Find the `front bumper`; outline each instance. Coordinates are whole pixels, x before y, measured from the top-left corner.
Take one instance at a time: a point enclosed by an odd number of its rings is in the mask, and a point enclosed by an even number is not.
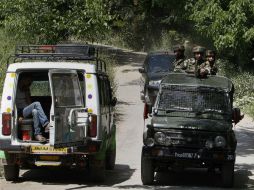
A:
[[[178,161],[185,161],[190,162],[201,163],[205,162],[207,164],[218,164],[226,162],[234,162],[235,160],[235,152],[224,150],[215,150],[201,149],[179,148],[167,147],[159,146],[151,147],[143,146],[143,148],[142,153],[144,157],[159,161],[162,160],[167,162]]]

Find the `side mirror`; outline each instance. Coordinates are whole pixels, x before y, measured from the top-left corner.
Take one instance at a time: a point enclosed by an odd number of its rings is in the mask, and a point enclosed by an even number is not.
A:
[[[245,115],[241,114],[241,110],[238,108],[233,108],[232,113],[232,119],[235,124],[236,124],[241,120],[245,117],[243,116]]]
[[[111,106],[114,106],[112,107],[116,106],[117,100],[117,98],[115,96],[111,101]]]
[[[139,69],[139,73],[145,73],[145,69],[143,68],[139,68],[138,71]]]

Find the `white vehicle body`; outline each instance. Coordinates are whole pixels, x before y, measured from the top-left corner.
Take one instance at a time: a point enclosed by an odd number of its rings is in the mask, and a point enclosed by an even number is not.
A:
[[[61,166],[65,165],[72,166],[88,166],[91,168],[97,167],[95,174],[95,179],[99,180],[103,178],[105,166],[108,168],[113,169],[115,161],[115,126],[113,110],[116,100],[112,95],[109,79],[101,62],[96,59],[78,60],[62,60],[60,56],[60,59],[52,61],[23,61],[10,64],[7,70],[3,90],[1,103],[0,126],[0,150],[3,150],[5,154],[5,159],[2,159],[5,166],[5,178],[8,180],[15,180],[18,176],[19,167],[23,164],[28,164],[38,166]],[[32,133],[30,133],[31,139],[24,138],[27,134],[22,131],[22,127],[34,124],[28,124],[29,118],[23,118],[16,106],[17,90],[19,87],[19,78],[26,75],[31,76],[33,81],[30,87],[31,97],[35,101],[40,102],[50,122],[50,130],[47,136],[47,142],[43,143],[36,141]],[[41,56],[41,54],[32,54],[32,56]],[[102,175],[97,172],[100,167]],[[53,160],[49,160],[52,156],[56,156]],[[97,163],[94,166],[93,162]]]

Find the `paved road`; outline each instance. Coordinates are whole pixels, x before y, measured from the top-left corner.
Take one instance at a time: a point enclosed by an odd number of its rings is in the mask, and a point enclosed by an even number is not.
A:
[[[160,173],[156,175],[156,182],[155,186],[143,186],[141,182],[140,173],[140,159],[142,143],[143,120],[142,119],[143,105],[139,98],[139,90],[140,92],[139,79],[140,75],[138,69],[144,59],[144,55],[140,55],[135,53],[122,51],[118,56],[119,66],[117,67],[116,78],[118,85],[117,96],[119,101],[117,108],[118,123],[117,130],[117,154],[116,167],[114,171],[106,171],[107,178],[104,184],[93,184],[87,180],[87,174],[76,171],[52,170],[30,170],[22,171],[20,181],[13,183],[0,179],[0,190],[28,189],[45,190],[55,189],[60,190],[64,189],[68,190],[83,189],[156,189],[160,190],[165,189],[217,189],[220,184],[219,176],[216,174],[208,174],[203,171],[188,171],[184,173]],[[235,128],[238,141],[237,156],[235,171],[235,183],[233,187],[243,189],[254,189],[254,128],[254,124],[250,118],[247,117],[242,121]]]

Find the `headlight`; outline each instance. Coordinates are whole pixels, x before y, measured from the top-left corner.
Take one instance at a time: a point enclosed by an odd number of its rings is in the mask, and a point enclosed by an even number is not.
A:
[[[215,146],[218,147],[222,148],[226,146],[226,142],[225,138],[221,136],[217,136],[214,141],[215,142]]]
[[[145,145],[150,147],[154,146],[154,139],[152,138],[147,138],[145,141]]]
[[[166,144],[165,143],[166,135],[164,133],[160,132],[156,132],[154,136],[156,142],[162,145]]]

